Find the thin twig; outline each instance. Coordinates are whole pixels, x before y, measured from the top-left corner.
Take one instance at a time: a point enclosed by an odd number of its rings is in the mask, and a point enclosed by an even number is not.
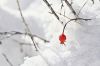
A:
[[[64,32],[66,25],[70,22],[72,21],[75,21],[76,22],[77,20],[84,20],[84,21],[92,20],[92,19],[84,19],[84,18],[80,18],[80,17],[78,17],[78,15],[76,14],[76,11],[73,9],[72,5],[68,2],[68,0],[64,0],[67,5],[69,7],[73,14],[74,14],[75,17],[74,19],[69,18],[69,17],[65,16],[65,14],[63,15],[61,13],[58,13],[59,15],[62,15],[63,17],[66,17],[66,18],[71,19],[64,25],[63,32]],[[52,12],[52,14],[54,14],[58,20],[59,20],[58,18],[59,18],[58,16],[54,10],[48,2],[47,0],[43,0]],[[78,14],[80,13],[84,6],[84,7],[88,0],[85,3],[83,6],[80,10]],[[61,3],[62,3],[62,0],[61,0]],[[62,8],[62,6],[61,7]],[[57,17],[58,17],[58,18]]]
[[[0,40],[2,40],[6,38],[9,38],[15,35],[22,35],[24,33],[13,31],[9,32],[0,32],[0,35],[5,37],[2,38],[1,36]]]
[[[84,19],[84,18],[81,18],[76,14],[76,11],[73,9],[72,5],[68,2],[68,0],[64,0],[65,2],[74,15],[76,17],[71,19],[71,18],[68,17],[67,16],[65,16],[65,14],[63,15],[61,13],[58,13],[59,15],[62,15],[63,17],[66,17],[68,19],[70,19],[66,24],[64,25],[63,32],[64,32],[66,25],[70,22],[72,21],[75,21],[76,22],[77,20],[84,20],[84,21],[92,20],[92,19]],[[47,5],[52,12],[52,14],[54,14],[55,16],[58,17],[58,16],[54,10],[48,2],[47,0],[43,0]],[[84,6],[84,7],[88,0],[85,3],[80,10],[78,14],[80,13]],[[61,3],[62,3],[62,0],[61,0]],[[62,5],[61,8],[62,8]],[[56,15],[55,14],[56,14]],[[57,16],[56,15],[57,15]],[[58,20],[59,20],[59,19]]]
[[[60,21],[59,17],[54,10],[47,0],[43,0],[51,11],[53,13],[51,14],[55,14],[54,15],[57,19],[57,20],[61,22],[59,23],[64,23]]]
[[[7,62],[8,62],[10,66],[14,66],[13,65],[7,57],[6,54],[2,53],[2,54]]]
[[[60,15],[68,19],[72,19],[68,17],[64,14],[64,15],[60,13],[57,13]],[[65,13],[65,12],[64,11],[64,13]]]
[[[88,1],[89,0],[86,0],[86,1],[83,5],[79,11],[77,15],[78,16],[84,7]]]
[[[45,42],[49,42],[49,41],[36,35],[29,34],[20,32],[15,31],[12,31],[8,32],[0,32],[0,35],[3,35],[8,36],[4,38],[10,38],[11,36],[18,35],[28,35],[30,37],[34,38],[35,37],[39,38],[39,39],[44,41]],[[3,38],[4,39],[0,39],[1,40],[5,39]]]
[[[71,0],[71,6],[73,4],[73,0]]]
[[[13,40],[13,41],[19,43],[21,45],[27,45],[31,46],[32,44],[31,43],[27,43],[21,42],[15,39],[10,38]]]
[[[63,0],[61,0],[61,11],[64,6],[63,3]]]
[[[63,28],[63,34],[65,29],[65,28],[68,24],[69,23],[72,21],[80,20],[89,21],[87,20],[91,20],[93,19],[89,19],[79,18],[74,18],[76,19],[71,19],[67,22],[66,23]]]
[[[94,4],[94,0],[91,0],[93,4]]]
[[[60,13],[61,13],[63,6],[64,8],[63,1],[64,0],[61,0],[61,2]]]
[[[20,12],[21,17],[25,26],[26,26],[27,32],[30,34],[32,34],[30,28],[29,30],[28,24],[27,24],[23,15],[21,9],[19,2],[19,0],[17,0],[17,4]],[[36,52],[37,50],[37,48],[35,43],[34,42],[34,38],[30,36],[35,48],[36,48]]]
[[[76,12],[71,5],[67,0],[64,0],[67,5],[75,16],[76,16]]]
[[[43,0],[52,12],[58,20],[59,20],[59,19],[58,15],[57,15],[52,7],[48,2],[47,0]]]
[[[22,46],[25,45],[33,46],[32,45],[31,43],[23,43],[17,40],[13,39],[12,40],[16,42],[21,46],[20,51],[23,52]],[[38,51],[38,49],[35,50]],[[33,41],[32,40],[32,42],[33,42]],[[36,47],[35,46],[35,48],[36,48]]]
[[[18,9],[19,9],[21,17],[23,21],[22,21],[25,26],[27,30],[27,32],[30,32],[31,34],[31,32],[28,26],[27,22],[26,22],[22,12],[21,9],[20,5],[19,0],[17,0]]]

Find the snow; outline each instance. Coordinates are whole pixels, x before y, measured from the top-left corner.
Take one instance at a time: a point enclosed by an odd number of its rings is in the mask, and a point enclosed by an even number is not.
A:
[[[80,17],[85,18],[92,18],[92,20],[90,21],[78,21],[80,24],[74,22],[70,22],[67,26],[65,30],[65,34],[67,37],[66,43],[65,41],[66,46],[60,44],[58,39],[60,34],[62,33],[63,27],[63,25],[51,14],[47,12],[51,12],[50,11],[46,5],[42,0],[30,0],[26,1],[24,0],[20,0],[21,7],[26,20],[33,34],[35,34],[40,36],[50,41],[49,43],[45,43],[42,41],[36,38],[35,39],[39,46],[39,50],[40,51],[36,52],[34,46],[28,45],[21,46],[16,42],[12,39],[13,38],[21,42],[26,42],[24,43],[33,44],[28,36],[15,36],[11,38],[11,39],[7,39],[3,40],[1,45],[0,46],[0,66],[9,66],[9,65],[2,54],[3,53],[5,53],[14,66],[100,66],[100,24],[100,15],[99,17],[100,11],[100,2],[97,0],[95,0],[95,4],[93,5],[91,1],[92,0],[88,0],[88,1],[85,7],[84,7],[79,15]],[[4,0],[0,0],[0,32],[5,31],[19,31],[23,32],[25,31],[23,23],[20,21],[22,21],[18,10],[17,11],[18,6],[17,8],[16,0],[8,0],[10,1]],[[85,2],[87,0],[76,0],[72,1],[76,3],[72,4],[75,9],[77,13],[79,10]],[[61,5],[60,1],[58,0],[48,0],[51,4],[52,2],[52,6],[59,14],[60,10],[59,5]],[[67,11],[66,15],[72,18],[74,17],[68,7],[64,7],[65,11]],[[63,17],[60,17],[60,18],[64,23],[64,24],[69,20]],[[22,52],[20,52],[20,50],[24,51]],[[22,48],[24,49],[22,50],[21,48]]]
[[[67,66],[64,64],[64,60],[58,55],[53,51],[49,50],[51,49],[46,49],[45,51],[41,51],[40,54],[40,55],[33,57],[25,59],[27,60],[24,62],[25,63],[20,66],[29,66],[27,65],[32,66],[34,65],[35,66],[42,66],[40,65],[46,66],[56,66],[54,65],[61,66]],[[35,60],[35,61],[34,62],[34,60]],[[40,63],[41,63],[42,64],[40,64]]]

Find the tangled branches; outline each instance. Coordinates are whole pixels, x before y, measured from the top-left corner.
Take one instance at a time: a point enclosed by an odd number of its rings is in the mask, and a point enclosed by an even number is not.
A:
[[[4,32],[0,32],[0,44],[2,44],[2,40],[8,38],[9,38],[16,35],[26,35],[30,37],[33,44],[37,52],[38,50],[38,49],[34,39],[34,37],[36,37],[41,40],[45,42],[45,43],[48,42],[49,42],[49,41],[36,35],[33,35],[29,27],[29,26],[26,21],[24,17],[21,9],[19,0],[16,0],[18,7],[19,12],[22,20],[22,22],[25,26],[26,32],[25,33],[17,31]]]
[[[75,22],[78,20],[85,20],[83,21],[93,20],[91,19],[82,18],[78,16],[83,8],[86,4],[88,0],[87,0],[77,14],[76,12],[72,6],[72,2],[71,5],[68,0],[61,0],[62,5],[61,6],[61,10],[63,6],[64,6],[62,1],[64,1],[67,6],[67,8],[68,6],[70,10],[75,17],[76,18],[70,18],[67,16],[60,13],[57,13],[61,15],[62,15],[62,16],[67,18],[68,19],[70,20],[64,24],[63,23],[60,19],[60,18],[55,11],[52,6],[51,6],[47,0],[43,0],[49,8],[51,11],[53,15],[54,13],[54,16],[58,19],[60,23],[64,25],[63,32],[64,32],[66,25],[72,21],[76,21]],[[91,1],[94,2],[94,0]]]
[[[26,35],[30,37],[31,37],[32,40],[36,37],[41,40],[45,42],[45,43],[49,42],[49,41],[36,35],[31,35],[33,34],[19,32],[15,31],[10,31],[12,32],[0,32],[0,36],[4,36],[5,37],[0,37],[0,43],[1,41],[1,40],[9,38],[16,35]],[[38,47],[34,47],[36,48]],[[36,49],[36,50],[37,50],[38,49]]]

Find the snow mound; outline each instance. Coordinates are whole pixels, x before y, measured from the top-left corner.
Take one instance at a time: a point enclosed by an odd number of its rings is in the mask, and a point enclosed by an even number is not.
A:
[[[26,58],[24,64],[20,65],[23,66],[42,66],[40,65],[45,66],[66,66],[67,64],[64,59],[64,58],[59,55],[61,54],[58,54],[55,52],[49,49],[47,49],[43,51],[39,51],[39,55],[37,56],[32,57],[28,58]],[[66,54],[66,56],[67,56],[67,55]],[[66,58],[65,57],[65,59],[66,59]]]

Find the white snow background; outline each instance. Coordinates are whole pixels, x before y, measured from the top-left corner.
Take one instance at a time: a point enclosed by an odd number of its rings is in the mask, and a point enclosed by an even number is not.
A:
[[[95,0],[95,4],[93,5],[91,1],[92,0],[88,0],[87,4],[85,6],[82,10],[79,16],[85,18],[92,18],[92,20],[90,21],[79,21],[80,24],[73,22],[72,22],[67,25],[65,33],[67,37],[66,43],[66,46],[61,45],[59,42],[59,35],[62,33],[63,25],[51,14],[47,12],[51,12],[50,11],[46,5],[42,0],[20,0],[21,7],[23,12],[23,14],[33,34],[39,35],[40,36],[50,41],[50,43],[45,43],[40,40],[39,40],[36,38],[35,40],[40,43],[39,44],[40,49],[39,52],[36,52],[34,46],[27,45],[21,46],[16,41],[12,41],[15,39],[18,40],[20,42],[22,42],[31,43],[30,38],[26,36],[15,36],[13,37],[14,39],[8,39],[3,40],[1,45],[0,46],[0,66],[10,66],[7,62],[2,54],[2,53],[6,54],[9,60],[13,65],[14,66],[100,66],[100,24],[100,15],[99,17],[100,11],[100,2],[97,0]],[[19,31],[23,32],[25,27],[22,22],[22,20],[19,13],[17,5],[16,0],[0,0],[0,32],[5,31]],[[74,0],[73,8],[78,12],[86,0]],[[48,0],[51,4],[52,2],[52,7],[58,12],[60,12],[59,8],[61,3],[60,4],[60,0]],[[66,9],[66,11],[68,16],[72,18],[74,17],[71,13],[67,6]],[[68,20],[62,17],[60,17],[63,22],[66,23]],[[23,50],[23,52],[20,52],[22,46]]]

